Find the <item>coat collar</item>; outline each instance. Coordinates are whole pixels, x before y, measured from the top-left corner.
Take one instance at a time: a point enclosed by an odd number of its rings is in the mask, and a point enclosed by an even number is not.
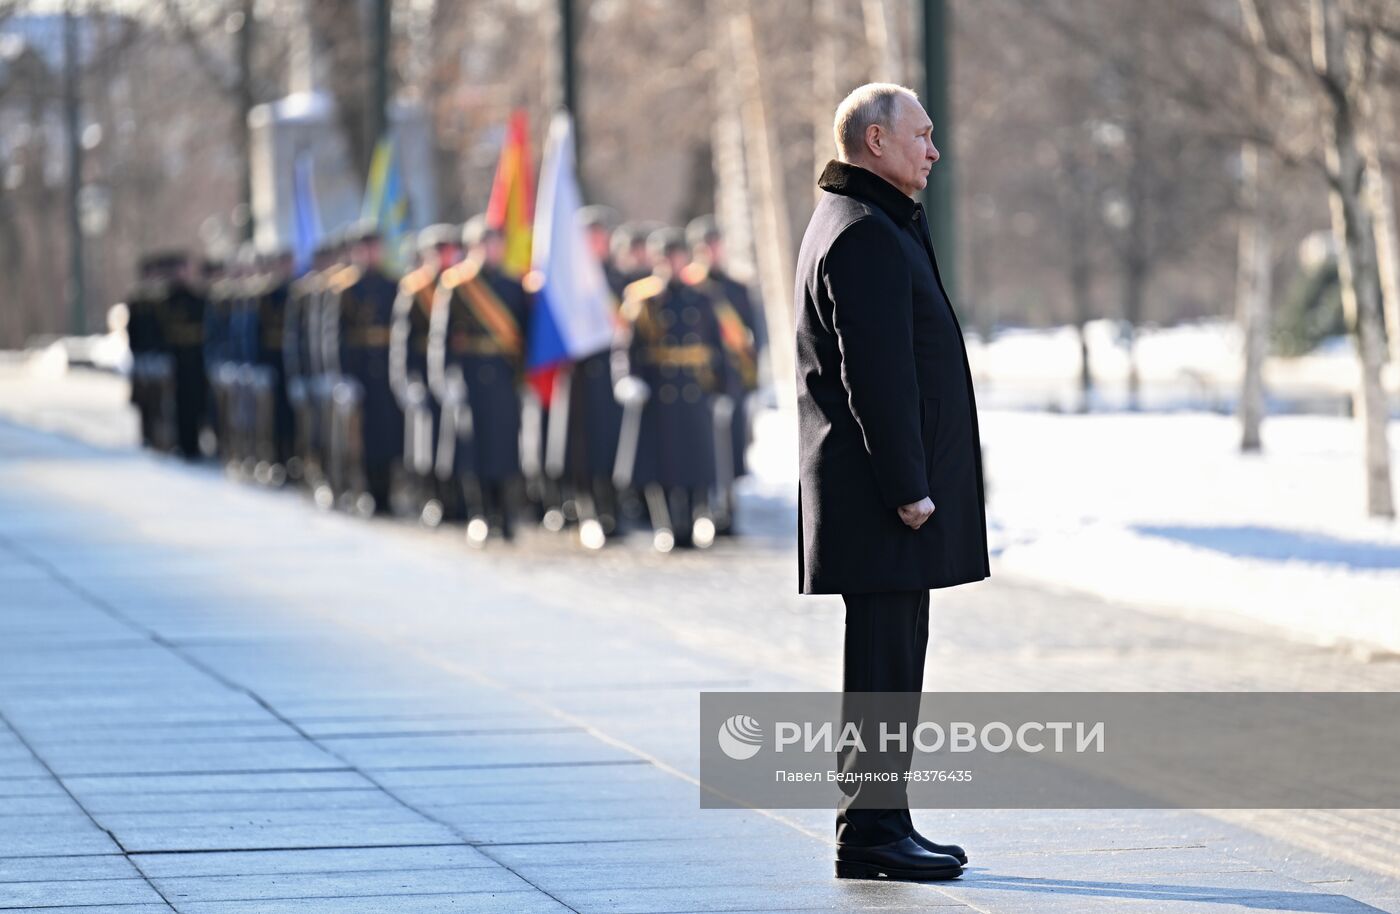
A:
[[[906,195],[884,179],[863,167],[833,159],[827,163],[818,181],[819,188],[828,192],[862,199],[876,204],[896,222],[901,224],[909,222],[921,208],[920,204]]]

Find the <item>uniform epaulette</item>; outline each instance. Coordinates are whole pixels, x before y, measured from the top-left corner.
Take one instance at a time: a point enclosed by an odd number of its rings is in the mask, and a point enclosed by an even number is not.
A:
[[[623,288],[623,299],[619,309],[620,317],[629,322],[636,322],[643,311],[645,302],[661,293],[665,289],[666,281],[661,277],[653,275],[634,281]]]
[[[654,297],[665,289],[665,280],[659,276],[651,275],[637,280],[627,285],[624,289],[623,295],[624,301],[643,300]]]
[[[333,293],[343,292],[358,282],[362,276],[362,269],[354,264],[344,267],[332,275],[327,282],[327,290]]]
[[[452,288],[474,279],[480,273],[481,264],[475,260],[469,259],[463,261],[448,269],[442,276],[441,283],[444,287]]]
[[[709,268],[705,265],[697,262],[689,264],[682,269],[681,276],[682,281],[689,285],[697,285],[705,281],[709,278]]]
[[[415,295],[434,283],[435,276],[425,267],[419,267],[404,276],[400,283],[400,291],[410,295]]]

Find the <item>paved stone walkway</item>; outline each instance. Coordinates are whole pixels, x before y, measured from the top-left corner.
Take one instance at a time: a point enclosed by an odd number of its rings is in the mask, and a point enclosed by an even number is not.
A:
[[[703,553],[657,557],[637,543],[588,556],[553,538],[529,535],[517,548],[469,552],[455,535],[319,513],[298,496],[236,486],[211,469],[90,446],[0,423],[0,911],[395,912],[1027,911],[1400,911],[1400,827],[1394,814],[1258,813],[1212,816],[1190,811],[920,811],[915,816],[930,836],[967,845],[974,863],[962,881],[933,885],[853,883],[831,879],[830,813],[700,810],[695,786],[697,690],[836,688],[841,629],[840,601],[798,597],[781,509],[750,503],[750,515],[768,532]],[[999,579],[935,593],[929,689],[1397,689],[1400,666],[1212,629]]]

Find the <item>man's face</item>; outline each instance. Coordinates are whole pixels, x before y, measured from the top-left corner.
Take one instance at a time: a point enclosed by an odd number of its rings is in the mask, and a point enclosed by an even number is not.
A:
[[[610,258],[610,233],[606,228],[599,226],[589,226],[586,232],[587,242],[594,257],[601,263],[607,262]]]
[[[679,276],[688,264],[690,258],[687,251],[683,249],[679,249],[666,252],[660,262],[664,267],[665,272],[672,276]]]
[[[369,267],[378,267],[382,261],[382,243],[377,240],[363,240],[356,243],[352,249],[352,259],[359,265]]]
[[[485,263],[493,267],[499,267],[504,259],[505,248],[504,237],[493,233],[485,236],[481,244],[482,257]]]
[[[435,266],[441,271],[448,269],[461,260],[461,250],[457,245],[443,244],[435,246]]]
[[[716,238],[705,242],[702,246],[701,254],[706,262],[717,268],[721,268],[724,266],[725,256],[724,247],[722,239]]]
[[[878,130],[878,147],[871,155],[872,170],[911,197],[926,188],[929,171],[940,155],[932,140],[932,123],[920,104],[902,93],[896,100],[895,113],[889,128]]]

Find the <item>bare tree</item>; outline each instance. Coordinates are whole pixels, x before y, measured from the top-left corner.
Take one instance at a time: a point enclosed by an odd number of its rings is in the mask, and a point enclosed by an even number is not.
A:
[[[1367,512],[1373,517],[1395,517],[1387,436],[1388,406],[1380,374],[1385,360],[1380,277],[1375,228],[1376,219],[1368,189],[1367,164],[1361,120],[1370,83],[1375,79],[1374,6],[1341,0],[1309,0],[1306,10],[1242,0],[1249,15],[1257,20],[1270,65],[1310,85],[1325,143],[1324,169],[1330,189],[1332,228],[1338,246],[1344,308],[1356,342],[1360,364],[1360,418],[1364,427]]]
[[[790,220],[781,167],[774,148],[751,12],[742,5],[731,0],[726,15],[729,45],[728,53],[720,66],[733,65],[743,100],[741,112],[748,184],[752,195],[759,276],[768,335],[770,364],[780,402],[795,405],[795,354],[792,348],[795,330],[792,287],[794,266]]]

